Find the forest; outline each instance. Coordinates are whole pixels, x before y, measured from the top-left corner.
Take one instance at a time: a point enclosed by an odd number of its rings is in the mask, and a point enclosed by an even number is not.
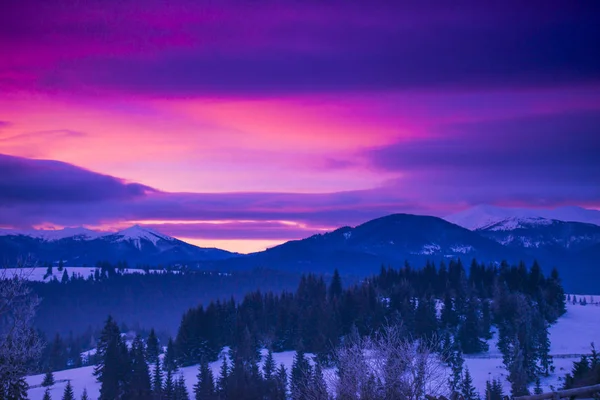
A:
[[[553,371],[548,329],[565,311],[566,298],[557,270],[546,277],[537,263],[528,268],[525,264],[484,265],[474,261],[466,269],[459,259],[437,265],[430,263],[420,270],[407,265],[398,269],[383,266],[378,275],[345,286],[339,273],[335,271],[331,279],[311,274],[303,275],[295,291],[253,291],[238,299],[215,300],[187,310],[181,318],[177,334],[172,338],[159,340],[155,329],[137,331],[138,336],[128,345],[114,317],[109,317],[96,343],[98,353],[84,360],[79,355],[86,339],[64,339],[57,335],[44,353],[41,370],[48,371],[94,363],[106,400],[120,391],[134,398],[185,399],[185,386],[176,380],[177,368],[199,364],[197,398],[220,399],[248,398],[283,399],[289,391],[293,398],[320,398],[318,391],[323,388],[323,371],[337,370],[337,381],[343,378],[344,354],[355,354],[350,365],[357,364],[355,348],[385,353],[383,343],[390,344],[390,337],[394,337],[402,359],[418,357],[419,352],[411,352],[413,343],[437,356],[452,371],[447,384],[454,391],[469,395],[472,385],[469,371],[463,369],[463,355],[485,352],[492,334],[498,335],[498,346],[508,373],[513,395],[529,394],[529,386]],[[593,381],[598,359],[586,359],[567,381],[567,385],[577,385],[583,380]],[[296,356],[291,372],[272,364],[272,352],[296,350]],[[390,390],[374,373],[362,380],[353,377],[354,384],[374,392]],[[219,359],[223,363],[220,376],[213,377],[206,364]],[[501,384],[489,381],[487,390],[493,398],[501,398]],[[269,354],[263,366],[259,367],[260,349],[268,349]],[[223,348],[229,349],[227,357],[221,358]],[[132,374],[127,376],[117,372],[126,370]],[[130,391],[146,394],[135,397]],[[288,389],[287,377],[291,378]]]

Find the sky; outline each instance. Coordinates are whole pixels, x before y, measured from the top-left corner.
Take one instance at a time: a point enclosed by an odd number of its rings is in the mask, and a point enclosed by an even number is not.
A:
[[[110,230],[138,223],[199,245],[246,252],[397,212],[443,216],[481,203],[512,207],[548,208],[569,205],[600,209],[600,5],[597,1],[413,2],[372,1],[224,0],[7,0],[0,8],[0,227],[21,229],[78,226]]]

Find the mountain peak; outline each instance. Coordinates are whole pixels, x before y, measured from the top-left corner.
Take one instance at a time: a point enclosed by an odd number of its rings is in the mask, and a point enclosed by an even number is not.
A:
[[[549,220],[556,220],[570,222],[576,222],[591,223],[596,225],[600,225],[600,211],[574,206],[562,207],[551,209],[534,209],[520,208],[502,207],[490,205],[478,205],[443,218],[450,222],[464,227],[471,230],[481,229],[489,227],[511,218],[516,219],[524,219],[539,218]]]
[[[141,240],[146,240],[152,242],[155,246],[159,240],[174,241],[175,239],[169,236],[160,233],[152,229],[137,224],[117,232],[110,236],[115,236],[120,237],[115,241],[132,241],[135,243],[136,247],[141,248]]]

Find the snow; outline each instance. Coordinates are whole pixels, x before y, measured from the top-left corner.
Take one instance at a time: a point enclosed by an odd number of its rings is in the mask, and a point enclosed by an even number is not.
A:
[[[47,241],[55,241],[66,238],[73,238],[77,240],[93,240],[106,234],[106,232],[95,231],[82,227],[67,227],[63,229],[49,230],[16,230],[4,229],[0,230],[0,236],[18,235],[27,236],[34,238],[38,238]]]
[[[597,298],[595,304],[581,305],[567,304],[567,313],[559,319],[557,323],[550,328],[551,353],[554,357],[555,372],[551,376],[540,379],[544,391],[549,391],[551,385],[556,388],[562,387],[564,376],[571,371],[573,362],[579,361],[581,354],[590,354],[590,343],[595,342],[600,348],[600,304]],[[496,334],[493,339],[489,341],[490,349],[487,353],[465,356],[465,365],[469,369],[476,387],[482,396],[484,394],[486,381],[498,378],[503,384],[505,393],[510,393],[510,384],[506,381],[507,373],[502,362],[502,357],[496,346]],[[93,370],[92,366],[55,372],[54,377],[57,382],[51,389],[52,398],[61,398],[67,380],[71,380],[76,397],[80,397],[85,387],[91,398],[97,398],[99,394],[99,386],[92,374]],[[44,374],[32,376],[26,378],[31,387],[29,391],[29,399],[38,400],[42,399],[45,388],[39,386],[43,380]],[[190,395],[197,380],[198,366],[191,366],[180,369],[177,375],[182,374],[185,379]],[[295,352],[288,351],[280,353],[274,353],[274,358],[278,367],[282,362],[290,373]],[[222,360],[210,364],[213,374],[218,377]],[[333,374],[333,370],[325,370],[325,374],[329,379]],[[267,353],[263,350],[263,361]],[[591,296],[585,296],[589,302]],[[576,295],[578,299],[583,295]]]
[[[492,231],[509,231],[517,229],[528,228],[535,226],[546,226],[551,225],[555,222],[554,220],[538,217],[511,217],[506,219],[492,224],[488,226],[484,226],[477,229],[486,229]]]
[[[55,278],[61,281],[64,271],[59,271],[55,265],[52,271],[53,272],[51,276],[45,277],[48,269],[44,267],[28,268],[11,268],[4,270],[10,275],[15,274],[31,281],[48,282]],[[92,267],[65,267],[70,278],[74,274],[87,278],[95,273],[96,268]],[[143,274],[146,272],[142,269],[129,268],[124,270],[123,273],[128,274]],[[164,270],[149,270],[150,273],[162,273]],[[173,271],[172,272],[177,273],[177,271]]]
[[[80,398],[84,388],[87,389],[88,395],[91,399],[95,399],[99,397],[99,392],[100,386],[93,375],[94,366],[89,366],[80,368],[54,372],[54,376],[56,383],[51,387],[50,392],[53,399],[58,399],[62,398],[63,392],[68,380],[70,380],[76,398]],[[41,400],[46,389],[40,386],[45,374],[38,375],[27,377],[27,381],[30,386],[30,390],[28,392],[30,400]],[[197,383],[198,365],[188,367],[180,368],[175,375],[176,378],[183,374],[189,393],[193,398],[193,386]],[[273,354],[277,369],[282,363],[286,368],[289,375],[295,354],[292,350]],[[220,369],[223,362],[221,356],[219,360],[209,364],[216,379],[220,374]],[[266,356],[266,351],[262,350],[261,368]],[[311,353],[306,356],[312,357]]]
[[[118,238],[114,241],[132,241],[137,248],[141,250],[141,243],[143,239],[149,241],[155,246],[159,240],[173,241],[175,239],[155,231],[148,228],[142,227],[138,225],[134,225],[134,226],[110,235]]]
[[[466,254],[474,251],[474,248],[472,246],[466,245],[455,245],[451,247],[450,246],[450,250],[456,253],[459,253]]]
[[[480,229],[511,218],[523,219],[538,218],[553,220],[579,222],[590,223],[600,225],[600,211],[576,207],[562,207],[551,209],[533,209],[519,208],[499,207],[488,205],[479,205],[445,217],[447,221],[471,230]]]
[[[441,249],[441,247],[437,244],[433,243],[431,244],[427,244],[423,246],[421,252],[418,254],[429,255],[434,254],[440,251]]]
[[[137,248],[141,250],[141,242],[144,240],[156,245],[159,240],[174,241],[176,239],[158,232],[149,228],[138,225],[135,225],[126,229],[117,232],[95,231],[82,227],[68,228],[53,230],[33,230],[27,231],[4,229],[0,229],[0,236],[28,236],[34,238],[38,238],[45,241],[54,241],[67,238],[72,238],[75,240],[91,240],[99,238],[104,238],[118,242],[121,241],[132,241]]]

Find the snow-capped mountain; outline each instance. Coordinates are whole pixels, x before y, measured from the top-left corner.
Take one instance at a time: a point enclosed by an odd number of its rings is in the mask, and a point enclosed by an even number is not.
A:
[[[600,211],[573,206],[550,209],[531,209],[519,208],[499,207],[487,205],[479,205],[457,213],[448,216],[443,219],[471,230],[481,229],[508,220],[516,221],[522,219],[527,220],[539,218],[550,220],[556,220],[570,222],[574,222],[591,223],[596,225],[600,225]]]
[[[84,228],[67,228],[60,230],[45,230],[23,231],[4,230],[0,232],[0,253],[6,259],[10,260],[28,253],[40,261],[63,260],[72,265],[93,265],[98,261],[126,261],[134,265],[138,263],[151,265],[214,260],[235,256],[235,254],[223,250],[211,248],[202,248],[195,246],[145,227],[137,225],[117,232],[103,232],[95,231]]]

